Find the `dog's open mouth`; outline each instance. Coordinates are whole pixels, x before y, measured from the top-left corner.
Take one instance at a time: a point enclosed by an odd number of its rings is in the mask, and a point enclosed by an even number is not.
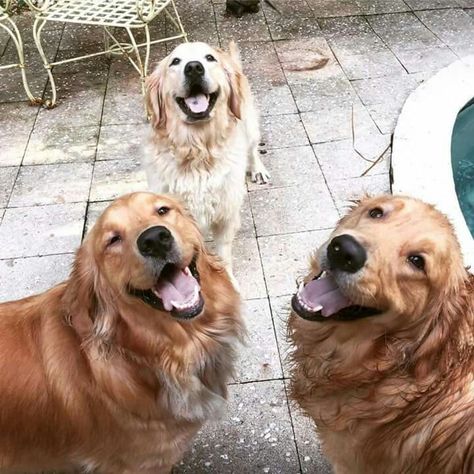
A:
[[[204,301],[200,292],[199,275],[194,259],[189,266],[184,268],[172,263],[167,263],[164,267],[154,287],[147,290],[141,290],[132,288],[129,290],[130,294],[141,299],[141,300],[155,309],[169,312],[174,317],[180,319],[191,319],[202,313],[204,306]]]
[[[330,320],[343,321],[350,321],[380,314],[382,311],[378,309],[354,304],[348,297],[343,294],[332,276],[323,272],[305,285],[302,284],[292,299],[292,310],[299,316],[305,319],[313,321],[326,321]]]
[[[195,89],[190,91],[190,95],[186,98],[176,97],[176,101],[181,109],[191,121],[196,121],[208,119],[211,112],[217,100],[219,93],[219,91],[211,93],[206,93],[200,88]]]

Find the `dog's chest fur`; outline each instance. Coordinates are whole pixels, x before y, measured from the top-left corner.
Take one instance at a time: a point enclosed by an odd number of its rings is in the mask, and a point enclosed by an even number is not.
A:
[[[239,212],[245,193],[245,175],[247,164],[248,142],[243,126],[239,123],[233,129],[231,135],[221,144],[217,144],[209,148],[200,146],[192,147],[176,147],[164,141],[157,141],[153,139],[146,151],[145,160],[150,189],[155,192],[177,194],[185,203],[204,232],[209,230],[211,226],[225,220]]]

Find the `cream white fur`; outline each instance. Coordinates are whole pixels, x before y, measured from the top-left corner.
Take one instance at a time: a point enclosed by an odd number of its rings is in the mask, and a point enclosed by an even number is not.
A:
[[[215,239],[218,253],[231,273],[231,248],[233,239],[240,225],[240,210],[246,193],[245,176],[247,170],[255,182],[266,183],[270,177],[259,157],[257,149],[260,138],[258,117],[246,78],[243,74],[236,46],[231,44],[229,53],[214,49],[203,43],[187,43],[179,46],[167,57],[162,60],[148,80],[148,100],[151,116],[151,134],[145,157],[145,164],[150,190],[159,193],[171,193],[179,195],[187,205],[205,235],[212,233]],[[182,97],[185,79],[184,66],[191,61],[200,61],[205,69],[205,80],[211,92],[219,90],[219,95],[208,121],[191,123],[176,103],[175,96]],[[214,62],[206,61],[207,54],[211,54],[218,60]],[[179,66],[170,65],[174,58],[180,58]]]

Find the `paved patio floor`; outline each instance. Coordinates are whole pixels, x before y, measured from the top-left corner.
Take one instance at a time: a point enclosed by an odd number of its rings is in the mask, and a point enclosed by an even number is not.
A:
[[[210,0],[181,1],[177,3],[191,39],[224,45],[232,38],[240,44],[244,65],[262,113],[262,157],[274,177],[272,186],[249,185],[248,199],[242,213],[244,223],[235,243],[235,268],[246,304],[246,318],[250,333],[250,345],[243,349],[237,378],[230,388],[232,398],[226,418],[205,428],[176,472],[182,473],[323,473],[331,472],[320,453],[312,426],[288,401],[285,363],[284,323],[296,276],[304,272],[309,252],[324,240],[350,200],[367,193],[389,192],[389,146],[396,118],[407,95],[436,70],[474,51],[474,0],[272,0],[282,11],[281,17],[265,5],[262,12],[239,19],[224,17],[224,3]],[[75,249],[100,211],[114,198],[126,192],[146,189],[145,173],[140,169],[141,145],[146,129],[138,80],[131,66],[122,59],[97,59],[56,68],[60,105],[52,111],[26,106],[17,71],[0,73],[0,300],[16,299],[45,289],[67,277]],[[100,29],[55,26],[46,31],[48,54],[57,58],[100,47],[103,38]],[[41,96],[47,81],[31,37],[31,18],[24,15],[17,20],[24,32],[32,89]],[[0,32],[0,63],[14,56],[13,46]],[[165,56],[166,46],[153,48],[153,63]],[[311,69],[312,61],[322,56],[329,59],[324,67]],[[169,26],[158,20],[153,33],[162,34]],[[371,162],[386,150],[384,157],[369,170]]]

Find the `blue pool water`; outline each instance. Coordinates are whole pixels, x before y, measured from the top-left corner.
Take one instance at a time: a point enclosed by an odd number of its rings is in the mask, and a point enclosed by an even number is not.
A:
[[[451,147],[452,164],[456,191],[460,206],[472,235],[474,238],[474,98],[459,112],[454,126]]]

